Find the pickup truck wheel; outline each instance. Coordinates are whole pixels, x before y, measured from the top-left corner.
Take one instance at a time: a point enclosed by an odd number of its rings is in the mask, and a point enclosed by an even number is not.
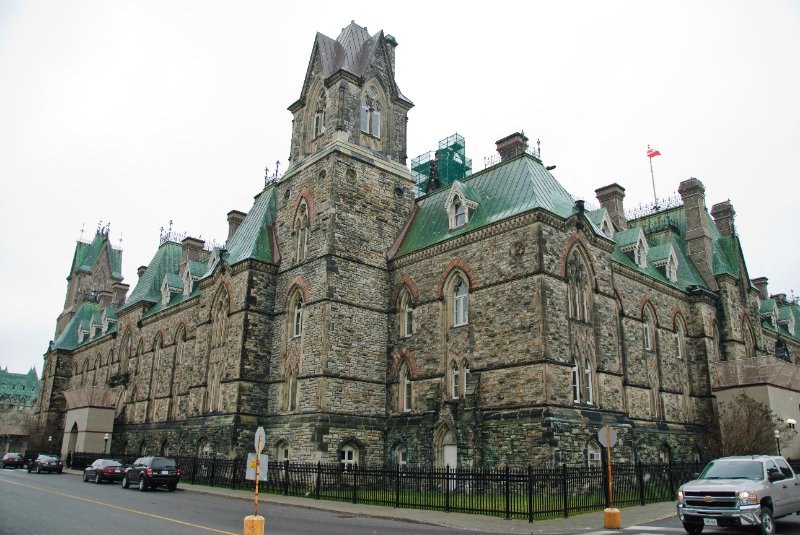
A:
[[[704,526],[703,524],[693,523],[683,523],[683,526],[686,532],[690,535],[699,535],[702,533]]]
[[[761,514],[761,526],[756,526],[755,531],[758,535],[774,535],[775,531],[775,527],[772,510],[768,507],[762,507]]]

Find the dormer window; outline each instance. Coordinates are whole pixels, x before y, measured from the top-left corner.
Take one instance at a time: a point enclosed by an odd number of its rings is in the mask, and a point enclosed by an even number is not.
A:
[[[677,282],[678,261],[672,244],[655,247],[650,251],[650,257],[653,266],[657,269],[671,282]]]
[[[648,247],[643,235],[640,235],[639,239],[634,249],[634,260],[637,265],[642,268],[647,268],[647,261]]]
[[[360,126],[362,132],[373,136],[379,138],[381,133],[381,107],[377,92],[373,87],[369,87],[364,96],[361,103]]]
[[[666,275],[667,279],[673,282],[677,282],[677,260],[674,255],[670,257],[665,267]]]
[[[464,192],[464,188],[461,183],[456,181],[452,185],[445,202],[445,207],[448,213],[449,225],[450,230],[458,229],[468,224],[471,213],[477,208],[478,204],[476,201],[467,198]]]
[[[796,332],[796,324],[794,314],[790,312],[789,320],[788,323],[787,328],[789,332],[792,336],[795,336]]]
[[[601,232],[607,237],[613,239],[614,234],[614,230],[613,225],[609,216],[606,211],[603,216],[600,227]]]
[[[641,228],[631,228],[624,231],[618,232],[614,237],[619,242],[620,250],[624,253],[640,268],[646,268],[648,259],[649,247],[646,239],[644,233]]]

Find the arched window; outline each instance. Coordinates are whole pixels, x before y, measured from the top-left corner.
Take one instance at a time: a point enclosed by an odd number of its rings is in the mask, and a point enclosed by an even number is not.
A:
[[[581,321],[590,321],[590,313],[591,285],[586,264],[581,254],[576,247],[570,253],[567,263],[567,270],[568,294],[569,317]]]
[[[572,385],[573,403],[580,403],[581,387],[581,376],[578,358],[573,358],[572,377]]]
[[[88,359],[86,359],[85,361],[84,359],[81,375],[80,385],[83,386],[86,384],[87,377],[89,364]]]
[[[298,291],[291,303],[291,315],[292,327],[291,329],[292,337],[298,337],[302,335],[303,331],[303,301]]]
[[[198,441],[197,450],[197,457],[210,457],[211,453],[211,449],[209,439],[204,437]]]
[[[412,385],[410,373],[408,365],[404,362],[401,366],[398,375],[399,381],[398,405],[400,412],[410,412],[412,407]]]
[[[168,440],[164,439],[161,444],[160,451],[160,455],[163,456],[169,456],[170,452]]]
[[[403,468],[407,466],[408,462],[408,452],[406,446],[402,444],[398,444],[394,449],[394,462],[398,467]]]
[[[659,462],[666,464],[671,464],[672,460],[671,451],[670,447],[666,444],[662,444],[659,450]]]
[[[175,346],[176,344],[176,352],[175,359],[176,365],[182,365],[184,360],[186,349],[186,335],[185,331],[182,327],[177,334]]]
[[[686,352],[686,337],[685,333],[686,331],[685,325],[682,318],[679,315],[675,320],[675,332],[676,354],[677,358],[681,359],[685,358]]]
[[[468,309],[469,305],[468,294],[468,286],[462,278],[458,278],[452,294],[453,326],[458,326],[468,324]]]
[[[290,446],[288,442],[284,440],[280,440],[276,445],[275,452],[275,457],[281,465],[290,460],[291,454],[291,450]]]
[[[413,310],[411,294],[406,288],[400,296],[399,307],[400,337],[408,337],[412,335],[413,331]]]
[[[454,360],[450,367],[451,391],[451,395],[452,399],[457,399],[461,397],[460,380],[460,372],[458,364]]]
[[[347,470],[352,469],[359,461],[359,450],[355,444],[348,442],[341,446],[339,453],[340,464]]]
[[[159,370],[161,366],[162,349],[163,343],[160,333],[156,338],[154,342],[153,370]]]
[[[294,222],[295,236],[295,262],[301,262],[306,259],[307,251],[307,241],[309,221],[309,214],[307,205],[305,199],[301,199],[300,203],[298,207]]]
[[[592,364],[587,356],[583,361],[583,371],[582,398],[584,403],[590,404],[594,404],[593,391],[593,375]]]
[[[642,317],[643,339],[643,346],[646,351],[655,351],[656,346],[655,341],[655,323],[653,317],[653,313],[649,306],[646,306],[643,311]]]
[[[316,138],[325,133],[326,111],[326,96],[324,90],[321,91],[317,100],[317,104],[315,112],[313,127],[313,138]]]
[[[227,338],[228,310],[229,309],[227,292],[223,290],[219,293],[214,306],[211,317],[211,349],[215,349],[225,345]]]
[[[369,87],[363,97],[361,104],[360,125],[362,132],[366,133],[379,138],[381,134],[381,105],[377,93],[373,87]]]

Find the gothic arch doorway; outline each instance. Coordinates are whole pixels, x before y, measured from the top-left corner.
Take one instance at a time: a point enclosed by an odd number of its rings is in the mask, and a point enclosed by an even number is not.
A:
[[[73,424],[73,425],[69,433],[67,451],[71,453],[75,451],[77,444],[78,435],[78,431],[77,422]]]

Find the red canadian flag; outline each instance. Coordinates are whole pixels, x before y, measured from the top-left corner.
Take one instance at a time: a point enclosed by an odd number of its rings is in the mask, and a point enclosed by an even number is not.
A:
[[[661,154],[657,149],[653,149],[648,146],[647,155],[650,159],[656,156],[660,156]]]

